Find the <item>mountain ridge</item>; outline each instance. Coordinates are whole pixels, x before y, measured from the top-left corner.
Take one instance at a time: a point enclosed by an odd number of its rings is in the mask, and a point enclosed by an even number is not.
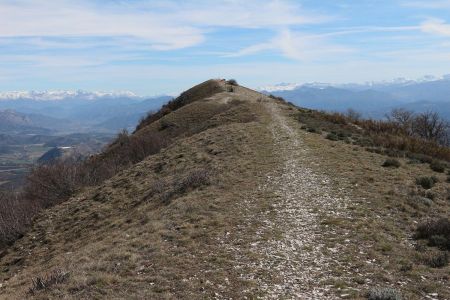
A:
[[[293,85],[284,91],[282,87],[271,92],[264,92],[282,97],[300,106],[314,109],[332,111],[344,112],[349,109],[357,110],[365,116],[378,119],[383,119],[392,109],[399,108],[407,109],[419,113],[429,110],[436,111],[436,107],[440,107],[439,111],[445,119],[450,120],[450,114],[450,80],[446,77],[439,80],[409,81],[389,83],[365,84],[358,85],[346,84],[338,85],[316,84]]]
[[[366,151],[367,146],[344,142],[344,132],[335,133],[343,136],[343,141],[328,139],[326,133],[301,128],[316,112],[296,107],[284,101],[237,85],[233,81],[210,80],[195,87],[144,120],[133,135],[122,134],[102,153],[93,159],[119,170],[98,184],[84,187],[67,200],[37,216],[30,231],[0,255],[0,299],[37,298],[150,298],[154,299],[255,298],[361,299],[372,291],[392,291],[409,299],[419,299],[436,293],[443,299],[449,296],[445,277],[448,267],[432,268],[417,259],[433,254],[435,250],[422,243],[419,253],[411,238],[418,219],[429,215],[444,215],[449,212],[444,174],[434,172],[427,164],[409,163],[407,157],[398,157],[399,168],[382,167],[387,155]],[[435,186],[428,191],[435,195],[429,206],[410,202],[417,174],[436,177]],[[140,154],[142,141],[157,143],[162,137],[165,142],[159,150],[120,167],[111,164]],[[354,136],[358,127],[349,125]],[[342,132],[345,127],[333,123]],[[41,280],[45,287],[33,283]]]

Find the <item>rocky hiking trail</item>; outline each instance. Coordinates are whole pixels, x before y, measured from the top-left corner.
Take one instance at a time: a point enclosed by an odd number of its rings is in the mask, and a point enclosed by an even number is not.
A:
[[[259,224],[246,253],[234,245],[233,249],[236,253],[237,269],[241,270],[242,279],[254,282],[254,290],[250,290],[249,294],[256,294],[267,299],[336,299],[347,296],[344,290],[340,295],[332,291],[333,281],[346,279],[341,274],[350,274],[349,267],[338,258],[351,239],[341,240],[348,232],[336,232],[331,226],[323,225],[322,220],[326,217],[347,218],[346,209],[349,198],[344,190],[335,188],[328,177],[317,172],[317,159],[302,141],[299,128],[295,128],[291,122],[296,122],[283,115],[277,103],[265,102],[266,106],[271,118],[269,127],[272,132],[274,155],[279,167],[268,174],[253,196],[245,201],[243,209],[247,216],[246,226],[252,226],[256,220]],[[262,197],[270,197],[268,209],[254,213]],[[332,274],[335,269],[339,270],[338,276]]]

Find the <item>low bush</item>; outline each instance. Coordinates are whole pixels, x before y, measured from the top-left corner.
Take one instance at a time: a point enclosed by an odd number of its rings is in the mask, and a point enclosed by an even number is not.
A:
[[[315,133],[320,134],[321,132],[321,130],[313,127],[309,127],[308,129],[307,127],[307,131],[311,133]]]
[[[397,159],[388,159],[381,165],[384,167],[389,167],[398,168],[402,165],[401,164]]]
[[[447,167],[441,162],[437,161],[433,161],[430,165],[430,167],[433,171],[437,172],[442,173],[445,171],[445,167]]]
[[[416,184],[424,188],[425,189],[431,189],[438,181],[436,177],[432,176],[430,177],[421,177],[416,179]]]
[[[401,292],[395,289],[391,288],[384,288],[378,287],[376,288],[372,288],[367,294],[367,299],[370,300],[401,300],[402,296]]]
[[[339,139],[339,138],[336,134],[330,133],[329,132],[326,136],[326,139],[333,141],[338,141]]]
[[[448,253],[444,251],[440,251],[438,252],[431,252],[424,255],[422,257],[423,262],[427,265],[433,268],[440,268],[444,267],[448,265],[449,261]]]
[[[229,79],[226,83],[233,86],[238,86],[238,84],[236,80],[234,79]]]
[[[392,157],[406,156],[414,160],[431,163],[433,159],[438,159],[446,161],[450,161],[450,149],[443,139],[437,139],[430,136],[421,135],[410,128],[392,120],[379,120],[363,119],[351,115],[347,115],[340,113],[321,112],[308,110],[299,110],[298,119],[300,122],[309,126],[319,127],[328,132],[338,132],[343,130],[352,134],[352,139],[349,141],[364,147],[377,147],[382,148],[386,151],[399,152]]]
[[[287,103],[287,101],[282,97],[275,96],[271,94],[270,93],[269,98],[285,103]]]
[[[413,195],[408,198],[408,203],[413,207],[417,209],[418,207],[419,209],[419,205],[424,205],[430,207],[433,203],[434,202],[430,199],[429,198],[418,195]]]
[[[428,241],[428,245],[438,247],[443,250],[450,250],[450,222],[448,218],[440,218],[438,219],[428,220],[419,224],[416,229],[414,236],[415,239],[423,239]]]

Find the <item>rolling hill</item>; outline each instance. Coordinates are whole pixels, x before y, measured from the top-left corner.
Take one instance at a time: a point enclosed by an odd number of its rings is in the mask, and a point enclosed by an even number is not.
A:
[[[448,299],[448,252],[445,248],[445,224],[435,231],[435,244],[426,241],[427,234],[419,235],[420,224],[428,219],[431,229],[435,221],[449,216],[447,175],[403,153],[396,158],[396,167],[386,166],[387,154],[370,144],[374,141],[361,127],[351,123],[334,123],[331,118],[224,80],[209,80],[185,92],[140,123],[133,134],[122,134],[101,153],[92,157],[87,163],[94,169],[109,171],[103,180],[88,184],[77,190],[66,200],[41,212],[21,238],[4,247],[0,255],[0,298],[73,299],[354,299],[385,297],[380,299]],[[415,179],[426,176],[434,179],[426,189]],[[448,154],[448,148],[439,148],[443,154]]]

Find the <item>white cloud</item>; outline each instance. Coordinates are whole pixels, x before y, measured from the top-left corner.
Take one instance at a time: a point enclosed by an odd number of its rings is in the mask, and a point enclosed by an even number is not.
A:
[[[35,0],[0,0],[0,37],[6,38],[27,37],[130,37],[143,40],[156,50],[169,50],[189,47],[199,44],[205,40],[205,34],[214,27],[265,28],[322,22],[328,18],[304,13],[298,3],[278,0],[268,1],[256,1],[218,0],[212,5],[210,1],[171,1],[159,2],[142,0],[133,2],[121,1],[108,2],[96,5],[86,0],[78,1],[61,0],[57,1]]]
[[[95,8],[85,4],[76,4],[65,0],[54,2],[39,0],[24,0],[24,1],[0,3],[0,37],[40,37],[83,36],[103,36],[107,37],[124,36],[130,36],[143,39],[151,43],[152,47],[159,49],[168,49],[188,47],[199,43],[204,39],[200,30],[190,26],[173,25],[153,15],[138,14],[125,11],[123,13]]]
[[[279,31],[278,35],[269,42],[253,45],[242,49],[235,53],[226,55],[226,57],[233,57],[244,56],[267,50],[275,50],[281,52],[285,57],[299,61],[307,61],[326,58],[336,54],[350,53],[354,50],[347,47],[330,43],[323,35],[311,35],[293,31],[288,29],[284,29]]]
[[[437,19],[433,19],[433,20],[426,21],[421,24],[421,29],[423,32],[442,36],[449,36],[450,38],[450,24],[449,24],[442,20]]]
[[[307,35],[300,33],[296,33],[286,29],[282,31],[280,35],[276,37],[273,43],[280,49],[285,56],[295,60],[303,61],[308,60],[321,59],[326,58],[331,55],[342,54],[354,51],[350,48],[330,43],[320,36],[314,35]]]

